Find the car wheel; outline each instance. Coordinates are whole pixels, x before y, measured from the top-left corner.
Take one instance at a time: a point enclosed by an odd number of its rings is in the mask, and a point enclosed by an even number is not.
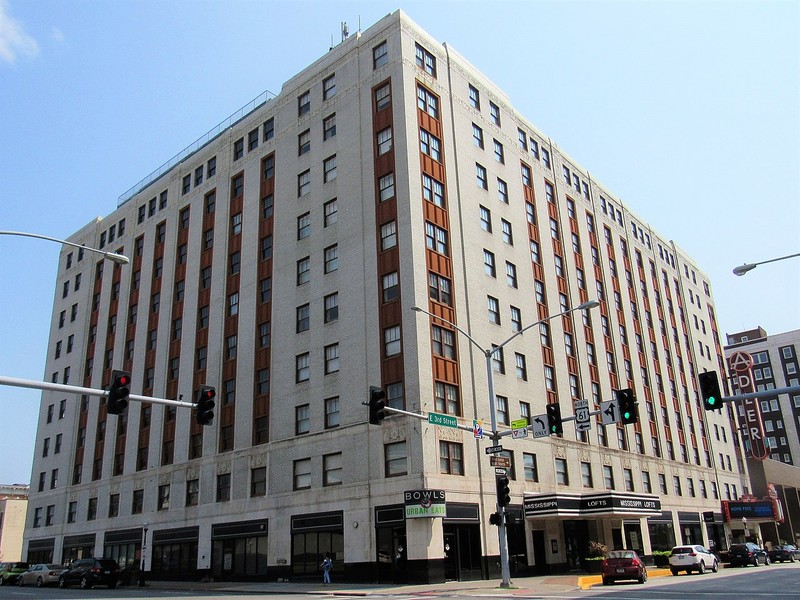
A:
[[[642,573],[640,577],[638,579],[638,583],[643,584],[647,581],[647,573],[646,571],[642,571]]]
[[[771,562],[768,556],[765,556],[764,561],[765,566],[769,565]]]
[[[794,555],[790,555],[789,560],[789,562],[793,563],[794,561],[795,563],[795,559]]]
[[[757,567],[758,565],[759,567],[759,560],[757,556],[754,556],[753,559],[753,566]]]
[[[23,580],[22,576],[18,577],[16,582],[19,587],[23,587],[24,583]]]
[[[715,559],[712,566],[712,572],[714,573],[718,572],[719,566],[718,567],[718,563]]]
[[[66,581],[64,577],[60,577],[59,580],[58,584],[59,588],[63,588],[62,589],[67,587],[67,585]]]
[[[83,589],[91,589],[92,586],[88,579],[84,576],[83,578],[82,576],[80,583],[80,587]]]
[[[611,585],[612,581],[609,579],[605,577],[603,577],[602,580],[602,584],[606,586]]]
[[[700,575],[705,574],[706,570],[704,560],[703,562],[702,558],[698,566],[697,570]]]
[[[677,576],[679,571],[677,569],[673,568],[670,569],[670,570],[673,576]]]

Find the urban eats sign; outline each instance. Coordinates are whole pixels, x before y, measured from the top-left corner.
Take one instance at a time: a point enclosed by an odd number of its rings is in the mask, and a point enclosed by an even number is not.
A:
[[[423,518],[446,517],[446,499],[444,490],[413,490],[404,492],[405,518]]]

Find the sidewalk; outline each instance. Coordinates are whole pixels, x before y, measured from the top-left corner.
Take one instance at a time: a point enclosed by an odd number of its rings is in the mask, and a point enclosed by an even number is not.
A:
[[[501,588],[499,578],[488,580],[466,581],[454,581],[430,584],[391,584],[335,583],[326,587],[322,583],[306,582],[179,582],[155,581],[148,583],[148,588],[156,589],[190,591],[199,593],[212,591],[219,592],[261,594],[284,594],[360,596],[399,594],[410,594],[449,595],[455,592],[465,596],[490,596],[523,598],[530,597],[540,597],[549,593],[557,594],[581,589],[585,590],[602,583],[600,575],[565,574],[512,578],[510,588]],[[668,569],[651,568],[647,571],[650,578],[671,574]]]

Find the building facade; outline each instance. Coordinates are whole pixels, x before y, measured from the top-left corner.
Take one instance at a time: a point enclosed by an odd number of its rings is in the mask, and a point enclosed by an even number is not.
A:
[[[25,528],[29,486],[18,484],[11,485],[0,485],[0,562],[12,562],[21,560],[23,547],[23,536]]]
[[[133,394],[187,401],[202,384],[217,387],[217,410],[212,426],[197,425],[189,409],[133,401],[122,416],[109,415],[100,397],[43,393],[26,541],[28,559],[102,554],[136,565],[143,551],[146,570],[156,577],[200,575],[233,578],[318,577],[322,555],[333,554],[335,577],[379,581],[432,581],[489,577],[498,573],[499,538],[488,517],[495,509],[495,469],[485,452],[489,440],[409,416],[389,415],[380,426],[369,425],[365,403],[370,386],[381,386],[393,408],[456,417],[462,425],[490,421],[486,357],[470,340],[488,349],[533,323],[553,317],[495,352],[492,362],[497,427],[508,433],[512,420],[534,420],[548,403],[559,403],[567,417],[578,399],[595,409],[618,389],[632,388],[640,404],[637,425],[603,424],[599,413],[580,434],[570,422],[561,437],[504,439],[515,522],[507,528],[513,574],[580,568],[590,540],[649,553],[683,542],[727,544],[730,533],[721,523],[720,500],[747,490],[747,466],[736,458],[731,412],[703,413],[695,373],[725,367],[709,280],[691,258],[644,222],[514,109],[509,98],[448,45],[438,43],[399,10],[343,42],[283,85],[280,95],[255,103],[121,198],[116,210],[76,232],[69,241],[130,255],[131,265],[116,266],[70,248],[61,253],[47,367],[53,381],[97,388],[109,384],[112,368],[131,371]],[[405,506],[416,497],[445,499],[445,514]],[[595,310],[557,315],[593,298],[601,302]],[[457,324],[465,335],[413,307]],[[717,515],[705,526],[703,512]]]
[[[762,327],[726,335],[727,343],[724,349],[726,359],[730,362],[736,353],[747,353],[752,360],[752,389],[762,393],[757,402],[765,453],[753,452],[748,426],[743,426],[738,440],[741,445],[740,454],[746,458],[754,498],[776,498],[781,504],[782,520],[767,518],[758,523],[758,536],[766,542],[800,543],[800,392],[776,393],[770,391],[800,385],[800,364],[797,359],[800,348],[800,329],[770,336]],[[728,373],[734,393],[738,391],[736,372],[732,367]],[[741,423],[746,423],[744,403],[737,403],[736,407]]]

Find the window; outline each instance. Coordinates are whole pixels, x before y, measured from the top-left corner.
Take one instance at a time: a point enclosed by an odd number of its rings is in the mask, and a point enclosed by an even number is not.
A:
[[[327,274],[336,271],[338,268],[338,245],[330,246],[324,250],[324,272]]]
[[[519,308],[510,305],[510,315],[512,326],[512,331],[521,331],[522,327],[521,316],[521,312]]]
[[[394,271],[383,276],[382,281],[382,296],[383,302],[388,302],[397,299],[399,296],[399,286],[398,273]]]
[[[499,325],[501,321],[500,316],[499,301],[495,298],[491,296],[487,296],[487,300],[488,316],[489,322]]]
[[[336,93],[336,83],[335,74],[333,74],[323,80],[322,84],[323,88],[323,100],[327,100],[333,97]]]
[[[158,488],[157,509],[159,510],[168,510],[170,502],[170,484],[165,484],[163,485],[159,485]]]
[[[497,177],[498,198],[502,203],[508,204],[509,202],[508,192],[507,185],[505,181]]]
[[[338,293],[334,293],[324,297],[324,322],[329,323],[338,320]]]
[[[432,325],[432,352],[436,355],[455,360],[455,346],[454,348],[455,338],[453,332],[438,325]]]
[[[476,183],[478,187],[483,189],[488,190],[488,181],[486,168],[476,162]]]
[[[582,486],[585,488],[593,488],[593,480],[591,468],[591,464],[587,462],[581,462],[581,474]]]
[[[297,239],[301,240],[308,237],[311,232],[311,228],[310,213],[308,212],[297,217]]]
[[[385,476],[388,477],[398,476],[407,474],[407,453],[405,440],[400,442],[388,443],[384,445]]]
[[[397,244],[396,225],[396,221],[390,221],[381,226],[381,250],[383,251],[395,247]]]
[[[298,175],[298,197],[304,196],[310,193],[311,180],[310,177],[310,170],[306,170]]]
[[[339,396],[336,397],[328,398],[324,400],[325,420],[325,428],[328,429],[340,426],[340,409]]]
[[[453,442],[441,441],[439,443],[440,450],[439,454],[440,458],[440,472],[444,474],[460,475],[464,475],[463,456],[463,448],[462,444]]]
[[[238,314],[239,308],[239,296],[238,292],[234,292],[228,296],[228,316],[233,316]]]
[[[309,404],[304,404],[299,406],[295,407],[295,435],[300,435],[309,433],[310,429],[310,419]]]
[[[323,485],[327,486],[340,485],[342,484],[342,474],[343,468],[342,453],[334,453],[323,456]]]
[[[337,199],[334,198],[324,204],[323,208],[324,214],[324,227],[327,227],[337,222],[338,218],[338,208]]]
[[[262,171],[264,180],[268,180],[273,178],[275,173],[275,164],[274,155],[268,155],[262,162]]]
[[[325,375],[329,375],[332,373],[339,373],[339,344],[332,344],[329,346],[325,346]]]
[[[326,141],[336,136],[336,115],[335,113],[323,119],[323,140]]]
[[[517,281],[517,277],[516,268],[514,264],[507,261],[506,264],[507,284],[511,287],[516,289],[518,286]]]
[[[304,353],[296,356],[296,383],[307,381],[310,379],[309,353]]]
[[[450,280],[435,273],[429,273],[429,295],[431,299],[446,305],[450,306],[452,301]]]
[[[497,422],[504,425],[510,425],[510,420],[508,404],[508,398],[498,395],[495,398],[496,418]]]
[[[244,180],[243,175],[238,175],[232,178],[231,189],[231,197],[238,197],[243,194]]]
[[[555,458],[555,465],[556,483],[560,485],[569,485],[568,468],[566,459],[560,458]]]
[[[423,86],[418,85],[417,90],[418,108],[424,112],[425,112],[435,119],[438,119],[438,98]]]
[[[380,87],[375,90],[375,106],[377,112],[387,107],[391,104],[391,89],[388,83]]]
[[[505,220],[506,219],[501,219],[501,223],[502,233],[503,242],[509,245],[513,245],[513,240],[512,227],[511,223]]]
[[[298,117],[302,116],[306,114],[310,111],[310,91],[307,91],[298,97]]]
[[[518,378],[524,381],[527,381],[527,372],[526,359],[525,355],[519,353],[515,353],[515,360],[516,374]]]
[[[501,124],[500,111],[499,107],[490,101],[489,104],[490,113],[490,117],[493,123],[499,127]]]
[[[309,457],[305,459],[295,460],[293,463],[293,490],[308,489],[311,487],[311,461]]]
[[[503,144],[496,140],[493,140],[495,160],[503,165],[505,161],[504,154],[504,149]]]
[[[248,133],[248,151],[253,151],[258,147],[259,141],[259,132],[257,127],[256,129],[252,130]]]
[[[381,177],[378,179],[379,197],[380,201],[383,202],[395,196],[394,177],[394,173],[389,173]]]
[[[431,134],[424,129],[420,129],[420,145],[422,153],[429,156],[434,160],[441,163],[441,141],[435,136]]]
[[[491,211],[485,207],[481,205],[479,206],[480,218],[481,229],[490,233],[492,232],[491,219]]]
[[[182,182],[182,195],[186,194],[190,191],[191,187],[191,174],[188,174],[183,177]]]
[[[443,207],[445,206],[443,184],[436,180],[426,174],[423,174],[423,198],[428,201],[432,202],[438,206]]]
[[[468,93],[470,106],[480,111],[480,93],[478,89],[473,86],[469,85]]]
[[[384,329],[384,352],[386,357],[396,355],[401,352],[401,334],[399,325],[394,325]]]
[[[426,221],[425,227],[426,231],[426,247],[446,256],[448,255],[448,248],[447,231],[431,223]]]
[[[385,41],[373,48],[373,70],[377,69],[383,66],[388,63],[388,51],[387,44]]]
[[[430,76],[436,77],[436,58],[429,52],[420,45],[416,43],[415,48],[416,62],[417,66],[425,70]]]
[[[240,138],[234,142],[233,153],[234,151],[234,157],[233,155],[234,160],[238,160],[243,157],[244,153],[244,138]]]
[[[296,333],[300,333],[309,329],[309,321],[310,311],[309,304],[305,304],[296,308]]]
[[[266,467],[257,467],[251,469],[251,477],[250,496],[255,497],[266,496],[266,487],[267,483],[266,476]]]
[[[525,481],[534,482],[538,482],[538,476],[537,459],[535,454],[527,453],[523,453],[523,457],[524,475]]]
[[[611,490],[615,489],[614,482],[613,471],[611,465],[603,465],[603,473],[604,485],[605,489],[609,489]]]
[[[492,277],[496,277],[496,272],[495,257],[493,253],[489,251],[484,249],[483,253],[484,257],[484,270],[486,274]]]
[[[310,130],[306,130],[298,135],[298,155],[302,155],[310,151]]]
[[[336,155],[334,155],[324,160],[323,167],[323,180],[325,183],[334,181],[337,176],[337,166]]]
[[[231,496],[231,473],[225,473],[223,474],[218,474],[216,482],[216,502],[225,502],[230,500]]]
[[[475,146],[481,149],[484,149],[483,131],[480,127],[473,123],[472,125],[473,133],[473,142]]]

